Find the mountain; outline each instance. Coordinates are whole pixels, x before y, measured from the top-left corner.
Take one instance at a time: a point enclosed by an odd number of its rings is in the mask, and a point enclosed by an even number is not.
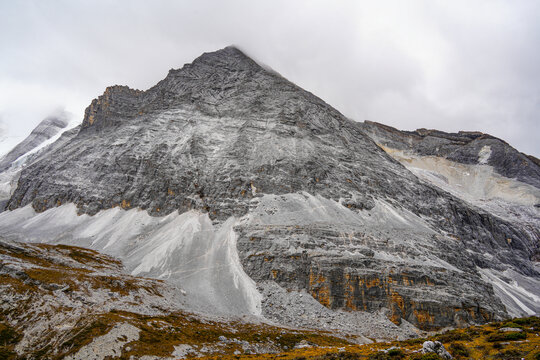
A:
[[[453,134],[435,130],[419,129],[415,131],[400,131],[391,127],[366,120],[362,125],[364,131],[383,149],[391,156],[420,178],[451,193],[473,205],[515,224],[518,223],[529,232],[532,238],[540,238],[538,224],[539,218],[537,209],[540,205],[540,160],[532,156],[521,153],[502,140],[480,132],[461,132]],[[537,251],[532,257],[537,259],[540,255]]]
[[[9,168],[12,164],[14,162],[22,156],[37,148],[45,142],[57,134],[69,124],[69,117],[67,113],[63,112],[58,113],[47,117],[38,124],[30,134],[30,135],[17,145],[9,152],[0,159],[0,171],[4,171]]]
[[[67,126],[69,122],[69,114],[63,111],[61,111],[47,117],[38,124],[28,137],[18,144],[10,151],[0,158],[0,212],[3,211],[5,204],[10,197],[12,192],[16,186],[18,175],[22,167],[34,157],[45,147],[55,140],[55,137],[59,135]]]
[[[203,55],[178,70],[171,70],[163,80],[145,92],[122,86],[110,87],[87,108],[81,126],[64,134],[23,168],[17,186],[0,217],[1,237],[7,240],[81,246],[121,259],[129,275],[163,280],[184,290],[184,308],[222,316],[254,316],[285,326],[333,330],[379,338],[411,337],[417,332],[491,321],[514,315],[538,314],[540,307],[540,275],[537,268],[539,231],[538,160],[523,155],[498,139],[475,134],[407,133],[371,123],[354,123],[320,99],[253,61],[238,49],[231,47]],[[503,189],[520,192],[529,215],[525,221],[517,221],[468,198],[474,189],[459,190],[458,185],[447,187],[425,179],[438,176],[436,170],[423,177],[395,153],[399,151],[439,162],[450,162],[479,167],[510,184]],[[512,199],[514,192],[502,197]]]

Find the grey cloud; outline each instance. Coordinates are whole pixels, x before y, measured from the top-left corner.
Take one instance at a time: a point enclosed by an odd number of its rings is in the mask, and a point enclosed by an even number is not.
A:
[[[109,85],[124,84],[144,90],[164,77],[169,69],[180,67],[202,53],[234,44],[294,82],[319,96],[351,118],[360,121],[367,119],[381,122],[404,129],[423,127],[449,131],[478,130],[503,138],[522,151],[540,156],[539,128],[540,100],[540,24],[537,20],[540,10],[540,3],[533,1],[413,1],[202,1],[66,1],[41,1],[2,2],[0,6],[0,48],[5,56],[0,57],[0,109],[11,135],[25,135],[53,108],[61,105],[81,118],[85,107]]]

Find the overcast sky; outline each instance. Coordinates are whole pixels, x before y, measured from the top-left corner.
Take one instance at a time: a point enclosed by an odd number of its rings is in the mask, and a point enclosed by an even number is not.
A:
[[[222,1],[150,1],[0,0],[0,154],[6,151],[25,136],[48,114],[63,108],[73,114],[74,121],[81,123],[85,107],[109,85],[120,84],[145,90],[165,77],[170,68],[179,68],[201,54],[234,44],[258,61],[268,65],[296,84],[312,92],[355,121],[373,120],[404,129],[435,128],[447,131],[478,130],[503,138],[521,151],[540,157],[540,1],[454,1],[291,1]]]

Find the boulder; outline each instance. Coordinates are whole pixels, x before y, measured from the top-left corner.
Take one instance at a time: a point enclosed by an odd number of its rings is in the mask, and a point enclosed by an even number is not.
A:
[[[423,343],[422,353],[425,354],[430,353],[434,353],[445,359],[451,359],[453,358],[450,353],[446,350],[441,342],[437,341],[427,341]]]

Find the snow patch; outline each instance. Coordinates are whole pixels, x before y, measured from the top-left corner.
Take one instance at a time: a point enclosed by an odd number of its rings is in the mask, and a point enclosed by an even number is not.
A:
[[[25,166],[28,159],[33,155],[39,153],[47,147],[55,142],[66,132],[74,128],[79,125],[78,123],[71,121],[67,126],[59,130],[55,135],[48,139],[42,142],[38,145],[26,153],[20,156],[12,162],[11,169],[19,169]]]
[[[486,145],[482,147],[478,154],[478,162],[480,165],[484,165],[487,164],[492,152],[491,147]]]

